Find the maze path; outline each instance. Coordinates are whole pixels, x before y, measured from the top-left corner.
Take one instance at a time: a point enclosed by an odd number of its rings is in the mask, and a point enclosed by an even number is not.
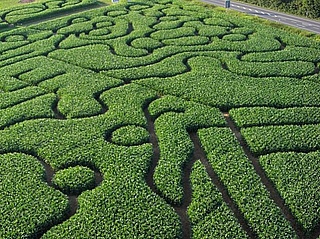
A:
[[[231,237],[268,238],[271,234],[288,238],[316,238],[320,233],[318,215],[302,216],[298,213],[301,202],[295,204],[294,197],[299,194],[287,194],[292,188],[287,189],[280,186],[287,176],[276,177],[272,173],[282,167],[262,163],[274,158],[264,155],[254,160],[263,164],[253,167],[241,148],[230,141],[230,132],[226,133],[225,122],[220,111],[229,111],[249,146],[248,152],[257,152],[246,131],[255,130],[254,135],[261,138],[274,125],[279,137],[283,125],[289,129],[301,124],[311,132],[317,128],[319,103],[319,44],[305,38],[256,24],[185,2],[160,1],[154,2],[119,4],[80,13],[51,21],[0,33],[0,83],[1,111],[0,152],[4,155],[10,152],[23,152],[43,158],[55,171],[77,165],[89,165],[103,173],[104,179],[97,188],[83,193],[78,198],[79,208],[72,217],[60,224],[51,223],[49,231],[41,231],[43,238],[65,238],[101,236],[127,237],[178,238],[201,237],[198,231],[214,229],[225,223],[218,214],[229,220]],[[191,205],[196,205],[199,199],[192,195],[203,187],[209,187],[212,194],[221,201],[221,208],[203,201],[200,206],[207,207],[198,224],[190,220]],[[274,156],[291,155],[293,148],[275,141],[274,152],[284,151]],[[301,157],[305,160],[319,147],[311,142]],[[239,153],[223,165],[219,163],[230,154],[229,147]],[[310,188],[302,184],[300,188],[311,194],[320,188],[317,183]],[[133,136],[146,129],[150,130],[150,142],[141,136]],[[206,150],[201,156],[205,171],[192,153]],[[210,150],[220,140],[227,152]],[[206,182],[197,189],[190,185],[189,180]],[[66,1],[52,1],[45,8],[61,5]],[[292,167],[289,179],[297,180],[294,173],[297,169]],[[233,163],[238,168],[240,176],[230,168]],[[313,211],[318,209],[318,199],[314,199]],[[19,109],[29,107],[34,109],[26,113]],[[120,131],[125,135],[123,140],[116,137]],[[1,19],[5,20],[14,13],[7,13]],[[302,140],[296,137],[293,141],[300,145]],[[40,99],[48,96],[48,102],[42,103]],[[224,232],[225,228],[217,229],[217,235]],[[278,113],[276,119],[267,116]],[[211,131],[215,132],[212,137],[206,138]],[[308,172],[303,172],[304,177],[310,178]],[[256,130],[256,126],[262,126],[261,132]],[[195,135],[199,134],[201,147]],[[39,109],[35,107],[38,99]]]

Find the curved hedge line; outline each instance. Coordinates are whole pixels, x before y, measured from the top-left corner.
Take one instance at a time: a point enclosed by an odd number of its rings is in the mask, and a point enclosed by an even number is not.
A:
[[[84,191],[92,189],[95,187],[95,175],[94,171],[86,167],[82,166],[74,166],[76,167],[72,167],[61,170],[55,173],[54,177],[53,175],[52,183],[55,187],[61,191],[66,194],[76,195],[81,193]]]

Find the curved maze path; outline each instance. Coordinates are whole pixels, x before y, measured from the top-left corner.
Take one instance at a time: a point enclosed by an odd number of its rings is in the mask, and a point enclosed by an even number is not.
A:
[[[319,158],[320,87],[319,80],[320,44],[308,39],[184,2],[166,0],[151,2],[133,2],[108,6],[21,28],[16,28],[0,33],[0,178],[1,200],[0,237],[7,238],[283,238],[320,238]],[[67,186],[80,188],[79,193],[67,193],[52,183],[52,177],[65,177]],[[85,174],[78,176],[78,166],[89,168],[94,175],[95,186],[86,188]],[[47,2],[62,6],[66,1]]]

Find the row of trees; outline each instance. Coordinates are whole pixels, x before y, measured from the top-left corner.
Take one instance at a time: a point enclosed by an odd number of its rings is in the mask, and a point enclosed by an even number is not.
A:
[[[310,18],[320,18],[320,0],[241,0],[241,1],[273,9],[286,12],[304,16]]]

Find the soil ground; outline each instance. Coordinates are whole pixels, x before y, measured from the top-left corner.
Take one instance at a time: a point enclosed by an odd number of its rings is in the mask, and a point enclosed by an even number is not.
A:
[[[20,0],[19,3],[29,3],[34,2],[34,0]]]

